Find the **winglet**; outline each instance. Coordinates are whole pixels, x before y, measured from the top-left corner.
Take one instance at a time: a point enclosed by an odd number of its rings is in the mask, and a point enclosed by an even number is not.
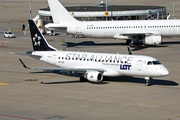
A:
[[[132,55],[131,51],[129,47],[128,48],[127,46],[129,55]]]
[[[31,68],[26,66],[20,58],[19,59],[24,68],[31,69]]]

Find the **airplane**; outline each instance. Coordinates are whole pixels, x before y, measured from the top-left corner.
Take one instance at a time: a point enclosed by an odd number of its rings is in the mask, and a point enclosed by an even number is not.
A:
[[[100,38],[110,38],[126,40],[126,44],[127,44],[131,47],[135,47],[138,45],[158,45],[162,43],[162,37],[168,37],[179,36],[180,34],[180,20],[137,20],[117,21],[79,21],[74,18],[69,13],[64,7],[58,0],[48,0],[49,5],[54,23],[50,23],[46,25],[45,26],[45,27],[50,29],[52,28],[61,30],[69,34],[81,36],[85,37]]]
[[[167,76],[169,73],[168,69],[155,58],[148,56],[136,55],[132,55],[132,54],[129,48],[128,47],[129,54],[120,54],[100,53],[72,51],[59,51],[55,48],[50,45],[49,45],[47,41],[43,35],[39,30],[33,20],[28,20],[29,25],[30,29],[32,45],[33,47],[33,51],[31,51],[24,53],[13,53],[11,54],[27,55],[36,59],[55,66],[57,67],[53,68],[37,68],[27,67],[23,62],[21,59],[19,59],[23,66],[28,69],[40,70],[49,71],[59,71],[63,73],[72,73],[76,74],[81,75],[80,80],[82,82],[86,81],[95,82],[101,82],[103,79],[103,77],[122,76],[141,76],[145,77],[146,81],[146,85],[149,86],[150,84],[150,80],[154,77],[156,77]]]

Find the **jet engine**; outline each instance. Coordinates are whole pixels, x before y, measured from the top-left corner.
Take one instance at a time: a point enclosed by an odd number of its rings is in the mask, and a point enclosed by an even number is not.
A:
[[[147,45],[158,45],[162,43],[162,38],[159,34],[158,36],[147,36],[140,40],[139,42]]]
[[[101,73],[97,71],[88,71],[90,72],[86,72],[84,76],[84,78],[88,80],[88,81],[95,82],[101,82],[103,78],[103,77],[102,73]]]

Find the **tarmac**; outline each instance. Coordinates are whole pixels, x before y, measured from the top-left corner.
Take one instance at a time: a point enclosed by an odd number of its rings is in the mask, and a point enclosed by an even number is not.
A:
[[[167,67],[170,73],[167,77],[155,77],[152,81],[152,86],[145,86],[145,80],[141,77],[126,77],[122,76],[118,77],[112,77],[100,83],[83,82],[79,82],[79,77],[64,75],[58,73],[30,70],[23,68],[18,59],[21,58],[27,66],[34,67],[55,67],[34,59],[28,56],[14,55],[8,52],[13,52],[24,53],[32,50],[32,45],[29,32],[26,32],[26,36],[23,31],[14,32],[17,38],[4,38],[2,33],[10,28],[13,29],[21,29],[24,23],[27,27],[27,22],[21,22],[27,20],[29,13],[29,1],[19,0],[14,1],[12,0],[0,0],[0,17],[1,15],[0,24],[0,104],[0,120],[103,120],[180,120],[180,85],[180,38],[176,37],[163,38],[163,45],[137,48],[131,48],[133,54],[140,55],[147,55],[157,58],[161,63]],[[103,39],[81,38],[71,38],[67,35],[60,33],[60,35],[54,36],[45,36],[49,43],[51,45],[58,49],[66,48],[67,51],[83,51],[92,52],[115,53],[128,54],[127,47],[124,40]],[[124,1],[120,0],[112,0],[108,2],[108,4],[129,5],[158,5],[167,7],[168,12],[172,13],[172,2],[167,0],[161,0],[157,1],[151,0],[146,1],[142,0],[135,0],[137,1],[128,0]],[[80,5],[91,5],[97,4],[97,1],[90,1],[86,0],[69,1],[61,0],[62,4],[67,6]],[[38,12],[38,9],[48,6],[47,1],[45,0],[32,1],[32,12],[35,17]],[[180,8],[176,7],[176,18],[180,19]],[[67,46],[66,47],[62,46],[62,38],[64,38]],[[176,6],[180,5],[180,1],[176,1]]]

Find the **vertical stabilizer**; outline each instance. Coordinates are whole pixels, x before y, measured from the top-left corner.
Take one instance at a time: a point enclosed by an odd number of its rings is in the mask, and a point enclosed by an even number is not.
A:
[[[65,21],[77,21],[74,17],[69,14],[69,13],[61,3],[57,0],[48,0],[48,3],[50,8],[51,14],[53,18],[53,22],[55,23],[59,23]]]
[[[37,27],[33,20],[28,20],[30,30],[32,43],[33,47],[33,50],[36,51],[57,51],[57,49],[56,49],[48,44],[48,43],[42,34]]]

